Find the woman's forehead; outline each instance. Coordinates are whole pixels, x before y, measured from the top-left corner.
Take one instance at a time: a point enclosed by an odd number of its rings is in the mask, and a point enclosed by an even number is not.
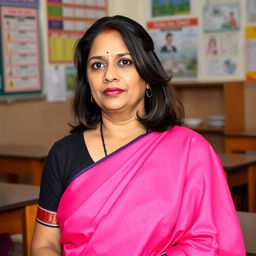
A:
[[[112,30],[103,31],[94,38],[96,39],[93,40],[89,55],[100,55],[100,56],[108,54],[116,54],[122,52],[129,52],[129,51],[123,39],[121,34],[116,30],[112,29]]]

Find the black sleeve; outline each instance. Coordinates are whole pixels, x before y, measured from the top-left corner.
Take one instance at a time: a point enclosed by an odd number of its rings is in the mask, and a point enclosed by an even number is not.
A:
[[[88,150],[84,141],[83,134],[82,132],[78,133],[66,136],[55,143],[49,152],[44,167],[41,182],[41,187],[39,199],[39,206],[44,209],[50,211],[56,212],[61,198],[68,185],[77,174],[83,169],[94,163],[89,154]]]
[[[47,210],[56,212],[57,210],[60,199],[64,191],[64,187],[63,180],[61,176],[61,162],[56,151],[56,143],[51,149],[48,154],[43,170],[39,199],[39,206]]]

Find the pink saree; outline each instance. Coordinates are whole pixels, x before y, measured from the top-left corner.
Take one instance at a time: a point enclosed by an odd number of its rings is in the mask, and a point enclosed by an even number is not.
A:
[[[209,144],[199,135],[188,129],[180,127],[176,127],[163,133],[152,132],[133,141],[119,150],[89,167],[87,171],[83,170],[73,179],[62,196],[57,213],[57,219],[62,232],[61,241],[64,256],[107,256],[155,256],[165,253],[169,256],[244,256],[245,252],[240,227],[223,171],[221,163]]]

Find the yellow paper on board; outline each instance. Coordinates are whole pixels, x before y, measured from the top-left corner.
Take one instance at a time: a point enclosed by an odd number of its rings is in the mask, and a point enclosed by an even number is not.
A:
[[[249,81],[256,81],[256,26],[252,26],[254,27],[247,27],[246,29],[247,55],[247,59],[246,76],[246,80]]]
[[[73,62],[74,56],[74,46],[78,39],[77,37],[58,37],[52,36],[50,39],[50,57],[51,61],[56,62]]]

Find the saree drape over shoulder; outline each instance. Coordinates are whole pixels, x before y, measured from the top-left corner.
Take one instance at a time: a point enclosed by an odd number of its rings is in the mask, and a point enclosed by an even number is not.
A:
[[[244,256],[245,252],[240,227],[223,171],[221,163],[209,144],[198,134],[188,129],[180,127],[175,127],[170,130],[162,133],[152,132],[133,141],[124,147],[79,173],[70,183],[63,195],[58,208],[57,217],[62,233],[61,240],[63,247],[63,256],[99,256],[104,255],[119,256],[157,256],[164,252],[169,256]]]

